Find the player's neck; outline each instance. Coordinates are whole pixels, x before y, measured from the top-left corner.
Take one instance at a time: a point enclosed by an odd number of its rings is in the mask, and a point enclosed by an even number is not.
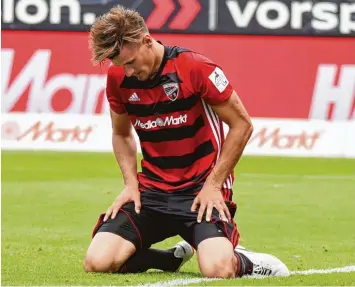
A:
[[[151,74],[151,78],[153,78],[155,76],[159,69],[163,59],[164,55],[164,46],[159,43],[155,41],[153,42],[155,54],[155,59],[153,69]]]

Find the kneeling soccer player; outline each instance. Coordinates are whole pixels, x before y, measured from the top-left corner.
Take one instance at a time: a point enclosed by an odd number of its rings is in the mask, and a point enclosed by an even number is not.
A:
[[[112,64],[108,71],[106,92],[109,104],[113,130],[112,137],[114,154],[122,172],[125,188],[104,214],[100,216],[84,261],[84,269],[89,272],[142,272],[151,268],[176,272],[197,251],[199,268],[203,276],[228,278],[249,275],[273,276],[278,275],[288,275],[288,269],[281,261],[271,255],[256,253],[238,247],[239,233],[233,218],[237,207],[232,201],[233,171],[253,130],[251,121],[241,101],[221,67],[201,54],[181,47],[164,45],[151,36],[142,17],[135,11],[116,6],[104,15],[98,18],[91,28],[90,39],[94,64],[109,60]],[[171,249],[164,251],[149,248],[155,243],[179,234],[184,240]],[[141,164],[142,172],[137,172],[137,148],[133,128],[138,135],[143,157]],[[223,122],[230,128],[226,138]]]

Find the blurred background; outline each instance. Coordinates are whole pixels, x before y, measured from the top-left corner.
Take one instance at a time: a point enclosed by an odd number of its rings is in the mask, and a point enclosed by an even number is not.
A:
[[[110,131],[101,121],[106,121],[107,117],[96,117],[108,113],[108,104],[105,98],[105,82],[107,66],[93,67],[89,60],[91,56],[88,46],[88,32],[96,17],[104,13],[117,4],[136,9],[145,19],[152,34],[166,45],[178,45],[203,53],[221,66],[243,101],[256,126],[256,130],[246,150],[250,154],[257,154],[354,157],[355,153],[355,134],[354,121],[355,115],[355,4],[353,0],[302,1],[280,0],[119,0],[2,0],[1,98],[3,119],[2,126],[2,149],[18,149],[111,150]]]

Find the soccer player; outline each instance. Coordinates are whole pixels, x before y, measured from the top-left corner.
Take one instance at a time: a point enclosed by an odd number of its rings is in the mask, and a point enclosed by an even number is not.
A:
[[[221,68],[203,55],[180,47],[167,46],[151,37],[142,17],[135,11],[117,5],[106,14],[98,18],[91,28],[90,41],[95,65],[109,59],[113,64],[109,67],[107,79],[107,96],[110,106],[113,132],[112,137],[114,153],[123,175],[125,188],[105,213],[101,215],[93,233],[93,237],[84,261],[84,269],[89,272],[142,272],[152,268],[175,272],[197,251],[199,268],[203,276],[227,278],[249,275],[288,275],[288,269],[279,259],[267,254],[254,253],[238,247],[239,233],[233,218],[237,207],[232,201],[233,171],[253,130],[251,121],[239,97]],[[152,244],[178,234],[185,240],[166,252],[150,248]],[[137,150],[133,128],[138,135],[143,156],[141,163],[141,172],[137,172]],[[226,139],[222,121],[230,127]]]

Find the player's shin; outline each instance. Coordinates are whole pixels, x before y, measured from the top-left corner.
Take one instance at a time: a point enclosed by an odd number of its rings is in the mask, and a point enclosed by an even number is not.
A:
[[[173,249],[167,250],[158,250],[149,248],[151,249],[140,250],[133,255],[124,265],[122,265],[119,271],[121,273],[138,273],[147,271],[149,269],[156,269],[164,271],[175,271],[181,263],[182,259],[175,257]]]
[[[121,267],[118,272],[121,273],[139,273],[144,272],[150,269],[155,269],[164,271],[169,272],[174,272],[179,270],[185,262],[187,262],[193,255],[193,250],[191,246],[186,242],[179,242],[175,247],[168,250],[159,250],[151,248],[147,249],[142,249],[138,251],[123,265]]]

